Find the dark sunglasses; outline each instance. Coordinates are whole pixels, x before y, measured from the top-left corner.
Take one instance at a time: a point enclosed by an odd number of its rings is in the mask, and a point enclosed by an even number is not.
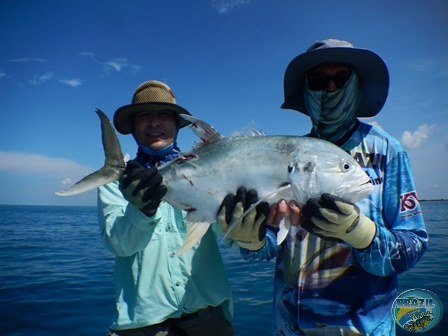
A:
[[[333,75],[329,75],[318,73],[311,74],[307,75],[308,88],[312,91],[321,91],[328,87],[330,81],[333,81],[338,89],[342,87],[351,77],[351,72],[346,71],[342,71]]]

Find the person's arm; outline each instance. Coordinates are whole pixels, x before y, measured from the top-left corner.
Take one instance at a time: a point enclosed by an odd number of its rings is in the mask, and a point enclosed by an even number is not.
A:
[[[110,183],[99,188],[98,200],[99,218],[99,222],[102,223],[102,235],[105,246],[119,256],[128,256],[144,249],[151,239],[155,227],[161,218],[157,213],[162,198],[166,192],[166,186],[161,184],[163,178],[156,168],[147,168],[132,160],[127,163],[125,170],[120,178],[118,183]]]
[[[127,202],[123,197],[119,189],[118,182],[113,182],[98,188],[98,215],[102,238],[104,245],[112,252],[118,256],[129,256],[143,249],[150,241],[155,228],[160,219],[157,213],[151,217],[146,216],[140,209]]]
[[[398,152],[386,166],[383,196],[383,206],[380,215],[382,220],[374,218],[374,220],[381,223],[377,224],[377,230],[372,242],[365,250],[355,250],[356,257],[364,269],[373,274],[386,276],[401,273],[411,269],[420,259],[426,251],[428,242],[428,236],[414,184],[409,158],[406,152]]]
[[[250,261],[269,261],[279,256],[279,248],[280,248],[277,244],[277,233],[278,229],[269,225],[266,226],[265,245],[259,250],[255,251],[240,247],[240,254],[242,259]]]

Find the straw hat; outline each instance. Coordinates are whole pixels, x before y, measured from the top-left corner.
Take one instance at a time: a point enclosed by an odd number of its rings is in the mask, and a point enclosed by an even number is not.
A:
[[[305,114],[309,115],[304,103],[304,93],[305,77],[308,70],[322,63],[328,62],[345,64],[351,66],[358,74],[360,86],[360,102],[356,112],[356,117],[373,117],[381,110],[387,98],[389,86],[389,77],[388,70],[383,60],[377,54],[368,50],[355,48],[350,42],[334,39],[326,39],[328,40],[316,41],[310,46],[305,53],[299,55],[290,62],[285,72],[284,79],[284,102],[280,107],[284,109],[293,109]]]
[[[122,134],[130,134],[133,130],[133,118],[137,113],[142,111],[163,110],[169,110],[177,114],[184,114],[191,115],[186,109],[176,104],[175,96],[171,90],[166,84],[156,80],[151,80],[143,83],[138,86],[133,96],[131,104],[123,106],[116,110],[113,120],[114,121],[114,125],[118,132]],[[180,117],[179,118],[179,127],[181,128],[191,123],[190,122]]]

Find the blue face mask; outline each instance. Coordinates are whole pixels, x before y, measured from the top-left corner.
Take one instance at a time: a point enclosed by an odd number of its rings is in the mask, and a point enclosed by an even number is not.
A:
[[[359,83],[357,74],[353,71],[350,79],[339,89],[333,92],[317,91],[311,91],[306,84],[305,86],[304,99],[312,124],[313,131],[318,137],[332,142],[336,142],[353,129],[356,124],[357,120],[355,112],[359,103]]]

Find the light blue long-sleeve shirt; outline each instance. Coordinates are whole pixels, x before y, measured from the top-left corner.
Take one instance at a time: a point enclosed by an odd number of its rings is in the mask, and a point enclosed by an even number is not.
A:
[[[117,183],[110,183],[99,188],[98,197],[98,211],[100,227],[104,245],[116,256],[115,267],[116,313],[110,328],[115,330],[132,329],[159,323],[169,318],[178,318],[183,313],[191,313],[208,306],[222,306],[226,318],[231,321],[232,315],[231,291],[221,255],[217,244],[215,232],[210,228],[198,244],[188,251],[178,257],[172,256],[183,244],[188,225],[184,222],[185,213],[175,209],[165,202],[161,203],[156,213],[149,217],[127,202],[122,196]],[[217,231],[219,226],[214,222]]]

